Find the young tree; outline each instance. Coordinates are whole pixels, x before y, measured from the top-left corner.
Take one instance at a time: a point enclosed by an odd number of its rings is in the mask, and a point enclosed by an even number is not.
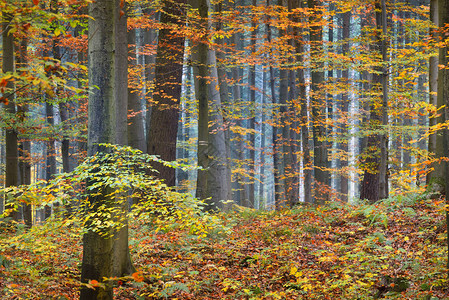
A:
[[[99,143],[108,143],[122,145],[126,144],[127,116],[126,112],[127,102],[127,58],[126,17],[123,11],[124,1],[116,0],[99,0],[89,4],[89,42],[88,46],[89,64],[89,84],[91,91],[89,95],[88,144],[88,156],[93,156],[107,150]],[[83,254],[81,280],[85,283],[89,280],[96,280],[100,283],[105,277],[122,276],[132,270],[129,255],[127,228],[126,224],[121,224],[121,228],[118,233],[111,227],[100,233],[88,227],[94,224],[87,224],[88,228],[83,237]],[[99,188],[89,194],[89,200],[93,211],[106,208],[113,209],[120,214],[126,204],[116,204],[110,190],[103,188]],[[106,282],[106,288],[90,289],[84,286],[81,291],[81,299],[113,299],[112,287]],[[86,185],[93,185],[95,179]]]

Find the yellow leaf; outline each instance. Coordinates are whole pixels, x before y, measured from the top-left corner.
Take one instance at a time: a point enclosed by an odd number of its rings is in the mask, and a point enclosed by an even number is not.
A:
[[[297,272],[298,271],[296,267],[294,265],[292,268],[291,266],[290,275],[295,275]]]

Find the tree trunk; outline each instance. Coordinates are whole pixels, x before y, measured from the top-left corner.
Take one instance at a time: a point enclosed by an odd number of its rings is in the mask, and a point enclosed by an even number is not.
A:
[[[438,89],[438,56],[430,56],[429,63],[429,103],[437,108],[441,107],[442,103],[438,103],[438,99],[437,95]],[[438,154],[437,152],[437,145],[442,145],[441,135],[434,133],[429,136],[428,147],[428,152],[435,154],[436,157],[441,157],[442,153],[440,152],[444,149],[438,147]],[[430,20],[435,27],[438,27],[438,0],[430,0]],[[441,163],[436,163],[432,166],[435,170],[427,174],[426,181],[430,188],[432,179],[433,178],[443,177]],[[437,28],[431,28],[430,31],[430,36],[435,44],[438,40],[438,32]],[[429,126],[434,126],[438,123],[442,121],[442,117],[438,118],[430,117],[429,120]]]
[[[146,144],[144,126],[144,110],[141,101],[141,90],[139,89],[141,80],[140,75],[134,78],[134,82],[130,82],[128,88],[128,106],[127,106],[129,115],[128,118],[128,145],[132,147],[140,150],[144,153],[146,153]],[[137,57],[136,29],[131,29],[128,33],[127,37],[129,50],[129,67],[136,75],[138,66]]]
[[[444,68],[440,68],[438,75],[438,103],[444,103],[445,106],[444,111],[443,121],[449,121],[449,70],[447,67],[449,63],[448,52],[449,54],[449,46],[447,40],[447,26],[449,23],[449,0],[438,0],[438,21],[440,26],[445,29],[441,31],[440,38],[445,42],[444,47],[439,48],[439,65],[447,66]],[[446,128],[443,132],[445,150],[443,155],[449,158],[449,132]],[[445,186],[444,193],[449,185],[449,162],[445,161],[444,163],[445,169],[445,178],[444,182]],[[449,229],[449,211],[446,209],[446,225]],[[446,206],[449,202],[446,192]],[[449,240],[449,230],[447,234],[448,242]],[[446,265],[449,266],[449,259]],[[449,241],[447,244],[449,251]]]
[[[365,163],[365,168],[361,191],[360,199],[367,199],[372,203],[384,198],[388,197],[388,174],[387,170],[388,152],[388,147],[387,132],[380,134],[371,134],[368,138],[367,152],[368,156]],[[376,67],[377,71],[372,74],[373,82],[373,88],[378,90],[380,95],[373,102],[370,109],[370,120],[371,128],[386,130],[388,119],[387,104],[388,106],[388,75],[386,67],[380,65]],[[376,2],[376,21],[375,50],[381,53],[383,62],[387,62],[386,25],[386,8],[384,0],[380,0]],[[378,150],[380,144],[380,151]]]
[[[89,22],[89,85],[92,91],[89,95],[88,153],[89,157],[106,150],[98,143],[126,144],[127,115],[123,107],[127,107],[127,58],[126,17],[121,10],[120,1],[98,0],[89,5],[89,14],[92,18]],[[89,228],[83,237],[83,254],[81,280],[84,284],[92,279],[102,282],[104,277],[122,276],[133,271],[129,255],[127,223],[114,235],[113,228],[106,229],[105,235],[100,235]],[[124,209],[125,203],[118,204],[108,196],[108,190],[103,188],[102,190],[93,191],[94,194],[89,195],[89,200],[94,211],[103,205],[118,210],[118,214],[125,213]],[[81,291],[81,299],[113,299],[113,290],[109,283],[105,282],[106,288],[91,289],[84,287]]]
[[[5,138],[6,149],[5,152],[6,159],[5,174],[5,187],[17,186],[19,181],[18,164],[18,138],[16,129],[12,122],[12,121],[16,116],[15,91],[15,86],[12,80],[7,82],[5,97],[7,99],[7,103],[5,106],[5,110],[8,114],[10,123],[6,129]],[[3,53],[2,70],[3,74],[14,72],[14,38],[12,33],[10,33],[11,28],[10,23],[13,18],[12,14],[7,13],[3,13],[3,30],[2,34],[3,46]],[[14,211],[11,216],[13,220],[18,221],[19,215],[17,211]],[[5,207],[7,209],[13,209],[13,205],[7,203]]]
[[[324,73],[321,69],[323,68],[323,63],[315,61],[311,71],[311,94],[313,131],[312,129],[314,148],[314,172],[315,176],[314,191],[314,202],[319,203],[323,203],[329,200],[330,184],[330,175],[328,169],[328,143],[326,140],[326,103],[321,92],[324,79]],[[322,40],[322,26],[312,24],[319,21],[313,13],[309,18],[312,25],[310,30],[311,54],[313,60],[314,56],[320,56]],[[308,5],[310,9],[314,9],[318,8],[319,0],[308,0]]]
[[[233,189],[237,191],[236,197],[235,195],[236,200],[240,205],[244,205],[247,200],[249,196],[249,191],[248,186],[246,182],[245,176],[240,172],[236,174],[235,183],[235,188]],[[238,106],[242,100],[241,91],[241,87],[239,83],[240,75],[240,68],[236,66],[232,68],[232,77],[234,82],[233,87],[233,97],[234,105]],[[240,163],[244,162],[244,142],[239,132],[234,139],[235,146],[237,155],[236,160]],[[241,50],[241,41],[239,33],[234,33],[231,43],[235,45],[237,51]],[[242,118],[239,117],[236,121],[236,126],[243,127]]]
[[[179,106],[181,94],[182,71],[183,65],[184,43],[184,38],[176,33],[175,28],[171,29],[165,28],[159,31],[158,45],[155,70],[155,83],[153,95],[154,104],[152,107],[149,130],[147,140],[147,153],[152,154],[159,155],[163,160],[170,161],[176,160],[176,146],[179,115]],[[172,2],[168,0],[164,2],[165,6],[160,18],[161,24],[182,26],[183,22],[181,18],[183,14],[185,1]],[[153,167],[159,172],[157,176],[165,181],[168,186],[175,186],[175,169],[156,163]]]
[[[226,55],[225,50],[223,46],[226,39],[219,39],[216,43],[222,48],[215,52],[217,61],[217,77],[219,85],[219,93],[222,106],[227,110],[230,106],[229,89],[227,76],[226,71]],[[229,130],[225,130],[224,133],[226,144],[226,173],[229,191],[227,193],[229,199],[232,199],[232,181],[231,158],[231,139],[230,137],[231,133]],[[222,14],[223,10],[223,3],[221,2],[215,6],[218,14]],[[223,30],[223,25],[221,21],[217,21],[216,31]],[[223,116],[224,127],[228,127],[230,123],[230,119],[226,120],[228,116]]]
[[[53,105],[48,102],[45,103],[46,118],[48,126],[48,133],[49,131],[48,139],[46,145],[46,170],[45,175],[46,173],[45,180],[50,181],[57,171],[56,168],[56,157],[55,140],[52,133],[54,130],[54,116]],[[51,215],[52,211],[52,207],[50,205],[46,205],[44,209],[45,213],[45,219],[48,219]],[[47,94],[46,101],[50,100]]]
[[[27,185],[31,184],[31,142],[27,136],[20,136],[20,144],[19,148],[20,152],[19,168],[20,172],[20,185]],[[23,68],[27,67],[27,51],[28,43],[26,38],[23,38],[20,43],[19,48],[19,54],[17,58],[17,66]],[[26,227],[31,228],[32,226],[32,205],[29,203],[24,203],[22,206],[23,217]],[[29,108],[27,104],[23,104],[20,106],[18,106],[18,114],[24,118],[28,118]]]
[[[381,150],[380,156],[379,185],[379,197],[382,199],[388,198],[389,193],[388,182],[388,131],[387,133],[388,118],[388,61],[387,28],[387,21],[386,0],[380,0],[380,7],[376,7],[376,22],[379,22],[379,8],[380,10],[380,24],[377,25],[378,30],[381,30],[381,35],[379,43],[382,56],[381,78],[382,90],[382,107],[381,105],[382,113],[381,118],[383,133],[380,138],[381,138],[380,150]]]
[[[342,136],[340,138],[342,141],[339,148],[340,148],[344,156],[344,157],[340,159],[340,166],[341,170],[340,181],[340,196],[342,200],[347,201],[348,199],[348,180],[349,172],[347,171],[349,158],[349,148],[348,146],[350,133],[349,130],[349,124],[344,123],[340,125],[342,129],[341,132]],[[344,83],[347,87],[346,91],[342,93],[341,102],[341,112],[344,116],[343,115],[343,119],[347,119],[346,117],[349,113],[349,90],[350,84],[349,79],[349,68],[342,69],[342,78],[345,82]],[[342,53],[344,56],[349,55],[349,51],[350,47],[349,42],[350,34],[350,30],[351,12],[349,11],[342,14],[343,23],[343,28],[342,32],[343,40],[345,41],[342,47]]]
[[[192,48],[192,61],[195,84],[195,92],[198,103],[198,165],[205,170],[198,170],[197,185],[197,197],[201,199],[206,199],[207,209],[214,210],[223,207],[220,200],[228,200],[229,183],[226,168],[227,163],[226,152],[226,144],[223,126],[223,117],[221,111],[221,102],[219,90],[215,51],[208,46],[204,40],[199,40]],[[197,9],[201,20],[200,25],[203,32],[207,33],[209,25],[207,19],[209,12],[208,2],[205,0],[192,0],[190,3],[193,9]],[[209,121],[212,124],[209,132]]]
[[[249,111],[250,117],[248,121],[249,122],[248,126],[251,130],[250,137],[250,143],[248,171],[251,176],[250,181],[248,185],[248,207],[254,208],[255,201],[255,181],[254,179],[256,175],[255,170],[256,167],[255,162],[256,153],[255,146],[255,122],[257,106],[256,97],[256,67],[254,63],[249,66],[248,78],[249,88],[249,99],[250,107]],[[254,18],[251,24],[250,50],[252,53],[253,56],[256,50],[257,29],[257,25]],[[252,4],[255,8],[257,5],[257,0],[252,0]]]

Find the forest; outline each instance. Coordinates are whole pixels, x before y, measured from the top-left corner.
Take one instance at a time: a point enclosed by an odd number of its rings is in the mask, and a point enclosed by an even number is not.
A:
[[[0,126],[0,299],[332,299],[449,299],[448,203],[445,196],[449,178],[449,0],[6,0],[0,0],[1,21]]]

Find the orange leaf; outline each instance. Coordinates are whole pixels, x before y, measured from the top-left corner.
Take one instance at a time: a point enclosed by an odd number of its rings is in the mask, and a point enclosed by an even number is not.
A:
[[[33,0],[33,4],[36,5],[40,4],[39,3],[39,0]]]
[[[90,279],[89,284],[93,286],[98,286],[99,284],[100,283],[96,280],[91,280]]]
[[[0,103],[2,103],[6,105],[8,105],[9,102],[7,98],[3,97],[0,97]]]
[[[137,282],[141,282],[145,279],[144,278],[140,272],[136,272],[132,274],[133,279]]]

